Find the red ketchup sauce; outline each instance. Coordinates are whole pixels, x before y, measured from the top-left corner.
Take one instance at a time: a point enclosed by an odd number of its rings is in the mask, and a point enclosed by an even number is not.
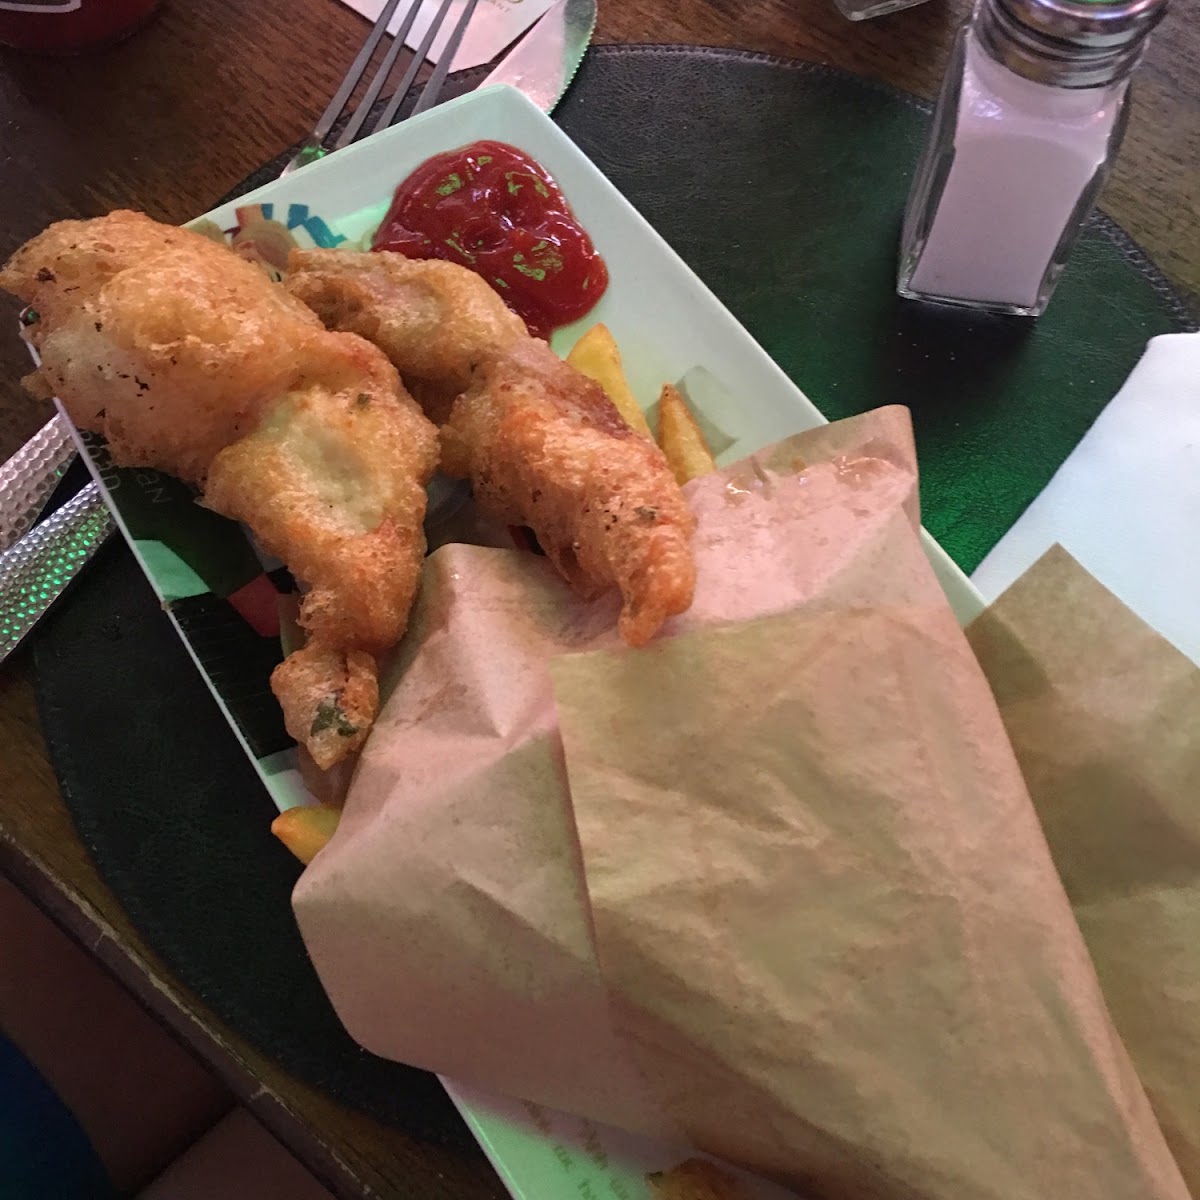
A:
[[[427,160],[398,186],[390,209],[372,240],[372,249],[397,251],[412,259],[438,258],[461,264],[486,279],[535,336],[546,337],[555,329],[581,317],[593,308],[608,285],[607,269],[588,236],[575,219],[561,191],[543,168],[520,150],[499,142],[481,141]]]

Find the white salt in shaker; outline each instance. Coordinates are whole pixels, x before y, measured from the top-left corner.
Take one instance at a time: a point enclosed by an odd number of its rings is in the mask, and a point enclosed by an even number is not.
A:
[[[905,297],[940,301],[990,311],[1036,316],[1044,312],[1072,248],[1112,166],[1128,119],[1130,76],[1142,57],[1148,35],[1165,13],[1167,0],[980,0],[956,41],[935,113],[932,131],[914,178],[902,231],[898,292]]]

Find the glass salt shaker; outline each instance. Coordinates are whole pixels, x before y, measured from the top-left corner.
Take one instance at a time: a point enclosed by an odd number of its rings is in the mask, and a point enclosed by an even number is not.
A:
[[[881,16],[926,2],[926,0],[835,0],[835,4],[840,13],[851,20],[861,20]]]
[[[975,9],[957,37],[935,112],[932,130],[913,180],[902,230],[898,290],[900,296],[1035,317],[1044,312],[1075,242],[1107,178],[1125,130],[1129,111],[1130,77],[1143,55],[1148,35],[1165,13],[1168,0],[976,0]]]

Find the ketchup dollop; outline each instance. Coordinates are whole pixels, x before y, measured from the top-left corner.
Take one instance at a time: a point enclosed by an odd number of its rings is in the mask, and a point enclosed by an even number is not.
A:
[[[608,271],[586,232],[575,219],[561,191],[545,170],[524,152],[502,142],[482,141],[428,159],[397,187],[390,209],[372,240],[372,249],[397,251],[410,258],[439,258],[465,265],[488,281],[535,335],[542,337],[588,313],[607,288]]]

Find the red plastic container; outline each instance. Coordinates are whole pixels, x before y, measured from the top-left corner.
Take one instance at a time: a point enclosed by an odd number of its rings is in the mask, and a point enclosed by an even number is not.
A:
[[[110,45],[130,35],[146,21],[162,0],[0,0],[0,44],[33,53],[66,55],[80,53]]]

